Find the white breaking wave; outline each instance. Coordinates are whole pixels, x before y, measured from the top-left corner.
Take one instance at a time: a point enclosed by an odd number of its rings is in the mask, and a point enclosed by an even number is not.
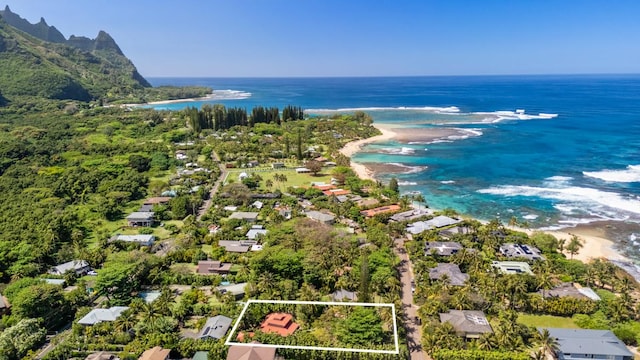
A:
[[[549,177],[545,178],[545,180],[550,181],[563,182],[567,182],[574,179],[572,177],[564,176],[551,176],[553,177]]]
[[[530,220],[534,220],[538,218],[539,216],[535,214],[529,214],[522,216],[524,219]]]
[[[419,184],[417,182],[403,181],[399,181],[398,184],[400,186],[414,186]]]
[[[577,210],[588,213],[595,216],[606,217],[616,216],[616,212],[620,211],[640,215],[640,200],[629,198],[621,194],[612,192],[602,191],[596,189],[572,186],[551,188],[528,186],[504,185],[478,190],[479,193],[507,196],[526,196],[550,199],[562,201],[561,205],[556,203],[555,208],[565,213],[573,213]]]
[[[212,94],[206,97],[214,100],[236,100],[245,99],[251,97],[252,93],[244,91],[227,89],[225,90],[213,90]]]
[[[445,184],[453,184],[456,182],[453,180],[442,180],[444,181],[440,181],[440,183]]]
[[[380,152],[388,154],[405,155],[412,155],[415,153],[415,149],[407,147],[404,147],[400,148],[383,148],[379,150]]]
[[[597,178],[609,182],[622,182],[626,183],[633,182],[640,182],[640,165],[629,165],[626,169],[622,170],[601,170],[603,171],[588,172],[586,171],[582,174],[588,177]]]
[[[407,170],[402,172],[402,173],[409,174],[413,173],[417,173],[425,170],[429,167],[425,166],[411,166],[400,163],[387,163],[390,165],[405,169]]]
[[[424,107],[370,107],[350,108],[328,109],[305,109],[304,112],[314,114],[337,113],[344,112],[367,111],[421,111],[439,113],[459,113],[460,109],[454,106],[448,107],[431,107],[428,106]]]

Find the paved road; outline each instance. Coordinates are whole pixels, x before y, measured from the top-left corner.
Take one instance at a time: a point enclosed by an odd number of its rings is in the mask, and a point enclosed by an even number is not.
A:
[[[220,175],[214,184],[210,192],[209,199],[206,200],[198,211],[197,220],[200,221],[201,217],[205,214],[212,205],[212,201],[223,181],[226,177],[227,171],[226,167],[220,161],[218,156],[215,150],[212,154],[212,158],[214,162],[217,162],[220,170]]]
[[[413,279],[413,274],[410,261],[404,245],[404,240],[400,238],[395,241],[394,251],[401,261],[399,268],[402,286],[402,306],[404,318],[403,322],[407,335],[407,340],[410,352],[410,360],[432,360],[429,356],[422,351],[421,343],[422,329],[420,325],[417,321],[417,311],[418,307],[413,303],[413,297],[411,280]]]

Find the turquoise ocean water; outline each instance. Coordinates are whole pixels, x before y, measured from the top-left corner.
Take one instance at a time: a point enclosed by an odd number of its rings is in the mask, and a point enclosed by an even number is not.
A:
[[[636,258],[640,253],[640,214],[640,75],[614,75],[574,76],[397,77],[393,78],[241,78],[162,78],[150,79],[154,85],[206,85],[216,89],[215,99],[207,102],[250,108],[255,105],[280,106],[291,104],[304,107],[311,114],[346,111],[364,110],[371,114],[376,122],[411,128],[463,128],[458,135],[429,141],[416,139],[410,143],[388,142],[371,144],[353,157],[356,162],[379,164],[397,163],[393,174],[377,174],[382,180],[397,176],[404,192],[421,192],[433,208],[449,208],[485,220],[499,218],[506,222],[513,216],[535,228],[552,229],[599,221],[609,221],[624,225],[616,235],[626,252]],[[156,106],[156,108],[178,109],[187,106],[200,106],[202,101]]]

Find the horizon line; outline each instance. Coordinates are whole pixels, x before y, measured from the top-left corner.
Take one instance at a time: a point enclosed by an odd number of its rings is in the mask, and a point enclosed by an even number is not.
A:
[[[305,79],[350,78],[405,78],[428,77],[501,77],[540,77],[563,76],[640,76],[640,72],[636,73],[629,73],[625,72],[617,73],[614,72],[610,73],[542,73],[520,74],[469,74],[429,75],[299,75],[259,76],[260,75],[246,76],[226,76],[204,75],[188,75],[184,76],[176,75],[153,75],[143,76],[146,78],[173,78],[194,79],[201,78],[224,79]]]

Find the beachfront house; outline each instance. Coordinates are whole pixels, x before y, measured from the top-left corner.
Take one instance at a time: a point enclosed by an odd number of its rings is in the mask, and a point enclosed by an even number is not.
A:
[[[559,360],[609,359],[612,360],[633,360],[634,356],[627,348],[623,342],[608,330],[573,329],[551,328],[547,328],[551,337],[556,338],[559,346],[555,356]]]
[[[364,216],[368,218],[373,217],[377,215],[382,214],[392,213],[400,210],[401,208],[400,206],[396,204],[391,204],[393,205],[389,205],[375,208],[361,211],[360,213]]]
[[[449,313],[439,313],[441,323],[449,322],[454,328],[457,335],[469,339],[478,339],[482,334],[489,333],[493,333],[492,328],[487,319],[482,311],[464,310],[449,310]]]
[[[406,231],[414,235],[422,233],[422,232],[438,228],[440,228],[456,224],[461,222],[461,220],[456,219],[445,216],[440,215],[426,221],[421,221],[417,222],[407,225]]]
[[[409,221],[415,220],[424,216],[433,214],[433,211],[430,209],[413,209],[408,211],[397,213],[390,217],[390,221],[398,222]]]
[[[512,261],[493,261],[492,266],[497,269],[504,274],[525,274],[534,275],[528,263],[524,262]]]
[[[541,255],[541,251],[537,248],[533,246],[524,244],[506,243],[500,246],[499,251],[502,255],[508,258],[524,258],[528,260],[545,260],[545,257]]]
[[[542,289],[538,292],[546,298],[550,298],[555,297],[559,298],[566,297],[570,297],[578,299],[589,299],[595,301],[600,301],[601,299],[599,295],[592,289],[587,287],[583,287],[578,284],[570,283],[563,283],[549,290]]]

